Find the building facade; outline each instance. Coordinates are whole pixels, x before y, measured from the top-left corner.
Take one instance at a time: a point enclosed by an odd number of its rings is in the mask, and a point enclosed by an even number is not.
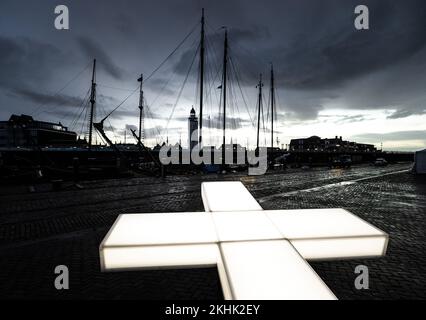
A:
[[[12,115],[8,121],[0,121],[0,147],[31,147],[38,146],[42,147],[47,146],[64,146],[77,144],[77,133],[70,131],[60,123],[53,123],[34,120],[31,116],[25,115]]]
[[[198,118],[196,117],[196,113],[193,107],[190,112],[190,116],[188,119],[188,148],[191,150],[198,145]]]
[[[364,144],[343,140],[342,137],[335,136],[335,138],[327,138],[323,139],[317,136],[313,136],[308,138],[292,139],[290,143],[290,151],[317,151],[340,152],[375,152],[377,148],[373,145],[369,144]]]

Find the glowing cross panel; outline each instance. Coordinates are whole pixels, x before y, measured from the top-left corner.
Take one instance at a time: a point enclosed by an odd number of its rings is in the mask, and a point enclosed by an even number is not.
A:
[[[248,211],[246,212],[219,212],[209,213],[212,217],[215,224],[217,234],[219,241],[223,242],[226,241],[237,241],[283,239],[284,238],[265,213],[265,211]]]
[[[201,188],[201,194],[204,206],[206,212],[242,211],[261,210],[263,209],[242,183],[233,181],[231,182],[203,182]]]
[[[237,300],[257,300],[268,299],[291,300],[335,300],[336,298],[332,292],[304,259],[298,253],[288,241],[284,240],[266,240],[268,241],[232,242],[221,243],[220,246],[230,287],[230,292],[229,296]],[[224,292],[226,297],[228,293]]]
[[[128,214],[119,217],[100,247],[101,265],[103,271],[116,271],[133,269],[197,267],[217,266],[225,299],[335,299],[335,297],[325,284],[287,240],[285,240],[263,211],[253,212],[241,212],[206,213]]]
[[[198,212],[192,213],[180,213],[130,214],[120,215],[113,228],[114,229],[104,241],[104,246],[152,245],[156,245],[205,243],[213,243],[218,241],[211,215]]]
[[[218,251],[216,243],[218,240],[211,215],[199,213],[137,214],[130,214],[120,215],[107,235],[101,245],[101,268],[106,270],[117,269],[160,267],[178,267],[182,266],[191,267],[210,265],[216,265],[217,261]]]
[[[103,271],[115,271],[132,269],[197,267],[217,266],[225,299],[336,299],[334,295],[304,259],[326,259],[381,256],[385,254],[388,240],[387,234],[343,209],[273,210],[255,210],[260,206],[240,182],[224,182],[222,183],[203,183],[202,191],[205,208],[212,212],[144,214],[128,214],[119,216],[100,246],[101,267]],[[244,210],[217,212],[213,210],[220,208],[235,209],[238,201],[243,201]],[[225,194],[229,201],[235,196],[235,202],[214,203]]]
[[[318,260],[342,258],[368,257],[381,256],[385,255],[388,243],[388,235],[384,232],[346,210],[342,209],[304,209],[302,210],[280,210],[264,211],[281,233],[284,238],[288,239],[291,243],[305,259],[312,260]]]

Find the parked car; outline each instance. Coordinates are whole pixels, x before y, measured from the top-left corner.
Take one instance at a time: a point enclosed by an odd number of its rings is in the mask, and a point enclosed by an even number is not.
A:
[[[377,158],[374,163],[374,166],[387,166],[388,164],[388,162],[383,158]]]
[[[278,157],[277,157],[271,161],[270,160],[269,167],[270,169],[275,170],[281,170],[286,169],[287,165],[287,159],[289,156],[289,154],[285,154]]]
[[[331,168],[347,168],[351,167],[352,163],[352,159],[350,155],[342,155],[337,158],[333,159],[330,165]]]

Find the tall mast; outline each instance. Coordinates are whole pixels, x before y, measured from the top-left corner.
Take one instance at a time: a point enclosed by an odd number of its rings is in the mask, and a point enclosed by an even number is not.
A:
[[[144,137],[142,136],[143,128],[143,107],[144,109],[143,102],[143,74],[141,74],[141,76],[138,80],[139,83],[140,81],[140,87],[139,106],[139,138],[143,143],[143,139]]]
[[[224,50],[223,71],[223,82],[222,86],[223,94],[223,109],[224,107],[223,114],[223,136],[222,157],[222,165],[226,164],[225,163],[225,145],[226,141],[225,137],[226,127],[226,105],[227,83],[227,74],[228,52],[228,36],[226,28],[225,30]]]
[[[259,141],[260,135],[259,137],[260,131],[260,122],[262,103],[262,89],[263,85],[262,80],[262,74],[260,74],[260,79],[259,83],[257,87],[259,88],[258,103],[258,120],[257,133],[257,137],[256,150],[259,150]]]
[[[90,114],[89,123],[89,151],[91,148],[92,144],[93,124],[94,112],[96,100],[96,59],[94,59],[93,66],[92,76],[91,87],[91,96],[90,100],[91,104]]]
[[[202,139],[203,117],[203,94],[204,88],[203,90],[204,84],[204,70],[205,48],[205,27],[204,8],[202,9],[201,28],[200,53],[200,95],[199,128],[199,146],[201,149]]]
[[[273,66],[271,62],[271,152],[274,146],[274,123],[275,105],[275,96],[274,79],[274,75]]]

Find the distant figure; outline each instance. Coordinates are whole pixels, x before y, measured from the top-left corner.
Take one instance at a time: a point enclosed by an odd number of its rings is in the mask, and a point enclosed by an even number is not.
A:
[[[80,173],[80,162],[78,157],[74,157],[73,160],[73,169],[74,183],[79,183]]]

